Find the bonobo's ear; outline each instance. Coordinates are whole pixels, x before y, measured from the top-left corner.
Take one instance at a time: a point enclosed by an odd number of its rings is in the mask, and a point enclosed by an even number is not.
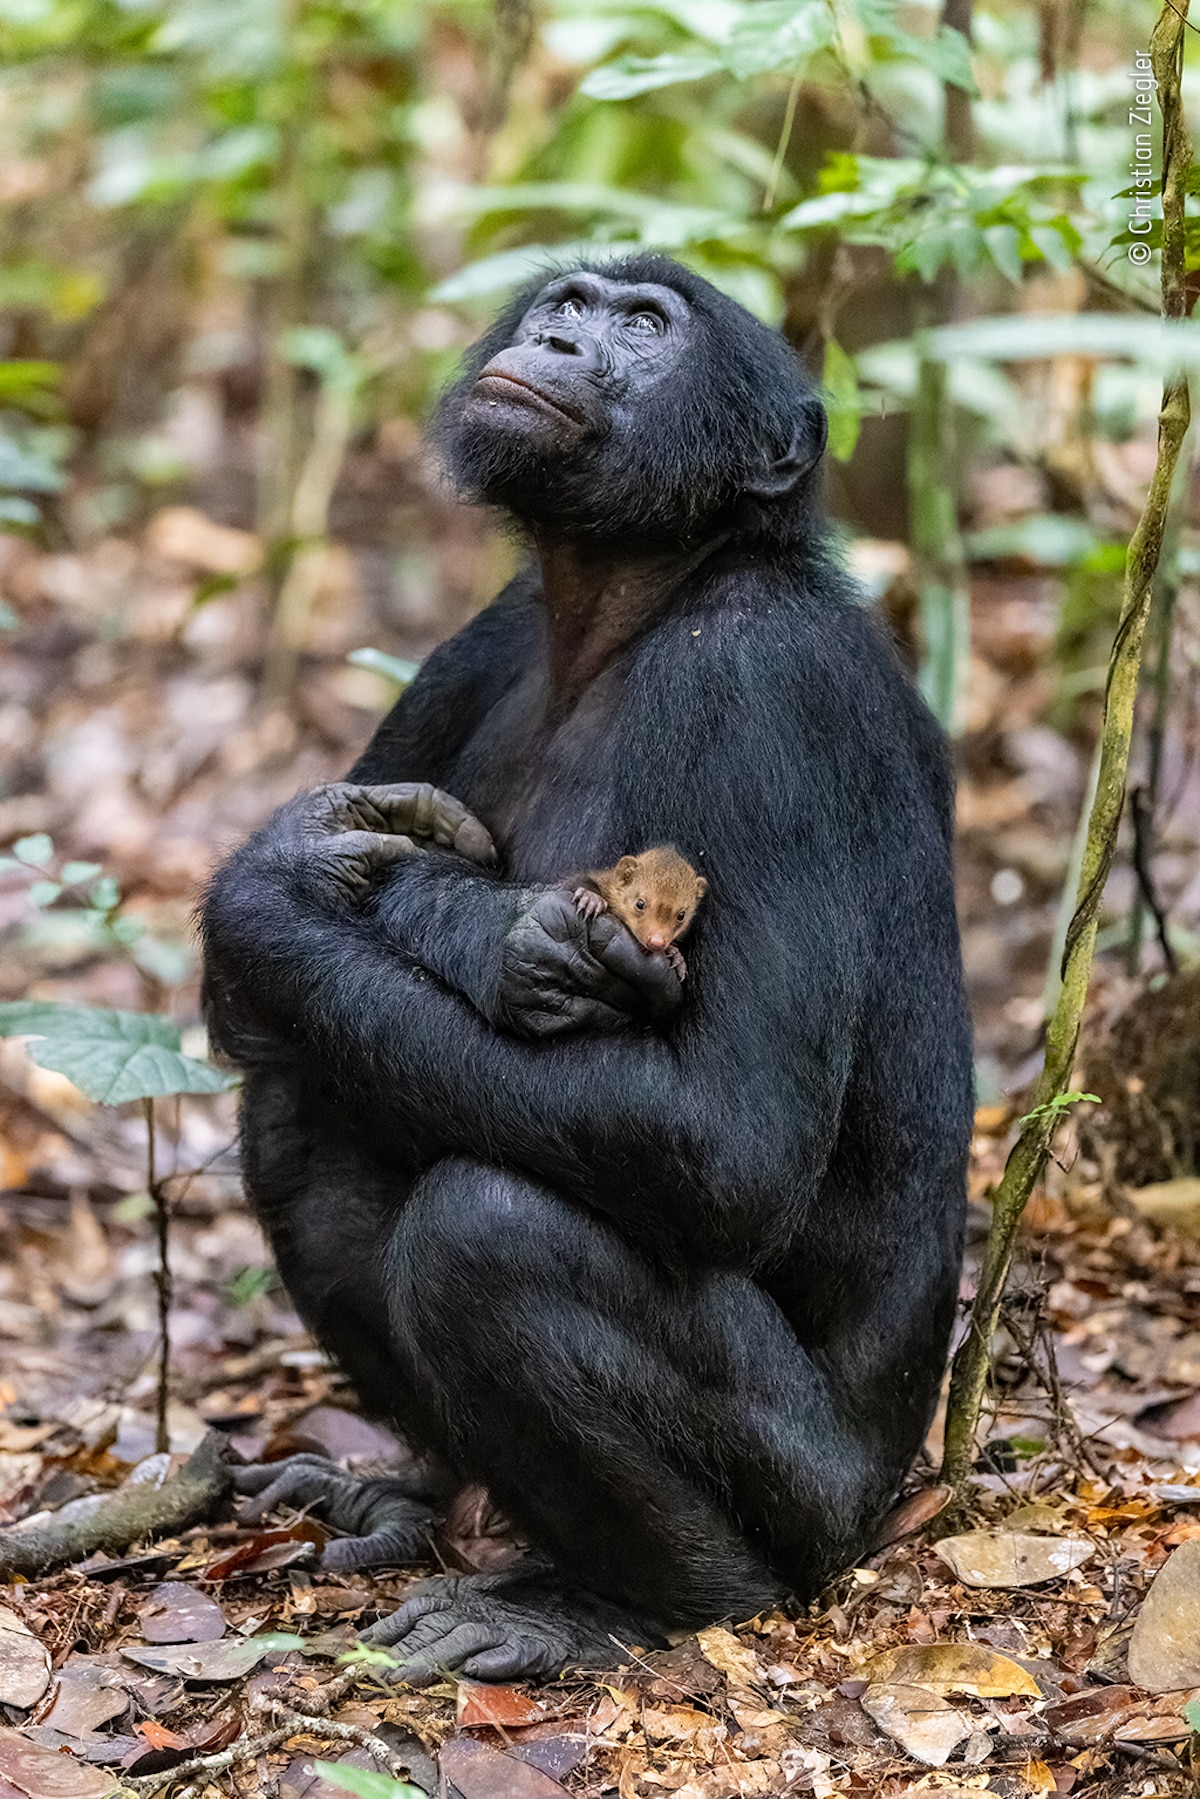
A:
[[[623,885],[628,885],[635,875],[637,866],[636,858],[631,855],[625,855],[620,858],[615,866],[614,872],[619,882]]]
[[[799,482],[818,462],[825,449],[827,434],[827,418],[821,402],[814,396],[805,402],[802,416],[795,429],[787,453],[768,465],[763,473],[747,479],[743,485],[743,492],[748,496],[766,500],[780,498],[793,490]]]

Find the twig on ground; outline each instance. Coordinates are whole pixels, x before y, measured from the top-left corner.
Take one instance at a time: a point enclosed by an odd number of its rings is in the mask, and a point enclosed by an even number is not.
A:
[[[326,1714],[367,1672],[357,1663],[331,1679],[315,1692],[304,1692],[302,1705],[293,1687],[285,1688],[280,1694],[260,1693],[250,1698],[250,1711],[260,1714],[271,1713],[277,1721],[267,1730],[246,1736],[223,1751],[198,1756],[171,1769],[128,1779],[126,1785],[138,1796],[151,1796],[176,1781],[208,1776],[271,1752],[292,1737],[303,1734],[352,1743],[373,1755],[393,1778],[411,1781],[411,1772],[404,1761],[383,1739],[364,1726],[331,1720]],[[189,1799],[201,1789],[195,1785],[178,1794],[177,1799]]]
[[[1147,787],[1139,786],[1131,790],[1130,807],[1134,830],[1133,862],[1142,901],[1151,914],[1166,968],[1172,973],[1178,972],[1178,959],[1169,936],[1166,914],[1157,895],[1151,862],[1153,851],[1153,803]]]
[[[1064,1439],[1079,1463],[1084,1463],[1090,1471],[1100,1479],[1106,1478],[1105,1471],[1091,1453],[1062,1389],[1052,1338],[1039,1311],[1034,1332],[1027,1335],[1016,1321],[1011,1307],[1005,1311],[1005,1324],[1029,1370],[1049,1395],[1054,1424],[1060,1439]],[[1043,1351],[1044,1365],[1039,1364],[1036,1352],[1039,1344]]]
[[[218,1432],[209,1432],[183,1467],[160,1487],[132,1483],[103,1498],[95,1510],[68,1518],[53,1514],[48,1521],[0,1531],[0,1578],[11,1580],[15,1574],[32,1579],[64,1564],[77,1561],[97,1552],[118,1556],[135,1543],[174,1534],[211,1518],[230,1488],[230,1473],[224,1457],[225,1440]]]
[[[165,1182],[157,1174],[156,1125],[153,1097],[143,1101],[147,1133],[147,1188],[155,1208],[158,1265],[155,1275],[159,1329],[158,1368],[156,1387],[156,1453],[166,1453],[170,1447],[168,1416],[170,1388],[170,1312],[173,1295],[173,1282],[170,1260],[170,1204]]]

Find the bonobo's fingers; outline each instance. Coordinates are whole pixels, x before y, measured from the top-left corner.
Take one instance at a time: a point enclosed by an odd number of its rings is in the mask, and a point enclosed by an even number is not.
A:
[[[609,973],[627,983],[640,994],[643,1006],[655,1020],[660,1022],[670,1017],[678,1008],[680,1001],[680,980],[667,953],[643,949],[624,926],[609,915],[596,921],[591,930],[590,939],[592,952]]]
[[[484,865],[495,862],[495,848],[489,833],[458,799],[426,782],[363,786],[338,782],[317,791],[314,821],[320,829],[339,831],[361,830],[425,840]]]
[[[424,1558],[429,1552],[433,1513],[431,1506],[406,1494],[403,1481],[354,1476],[320,1455],[303,1454],[275,1464],[256,1464],[233,1470],[236,1491],[254,1497],[239,1513],[243,1523],[257,1523],[278,1506],[313,1510],[333,1528],[349,1534],[326,1545],[320,1563],[322,1569],[344,1571],[372,1566],[401,1564]]]
[[[495,1023],[522,1036],[546,1037],[577,1029],[612,1030],[626,1026],[630,1017],[665,1022],[680,1005],[680,984],[663,955],[644,953],[619,921],[606,912],[591,921],[577,910],[573,893],[563,886],[537,891],[529,908],[520,915],[504,941]]]
[[[259,1523],[269,1512],[284,1504],[297,1510],[318,1504],[330,1521],[337,1524],[333,1514],[342,1491],[361,1485],[332,1461],[314,1454],[301,1454],[278,1463],[250,1465],[233,1469],[233,1485],[238,1494],[255,1496],[250,1503],[240,1508],[240,1518],[247,1523]]]
[[[431,1559],[432,1511],[426,1504],[397,1496],[394,1500],[386,1523],[366,1535],[338,1538],[326,1544],[318,1565],[323,1571],[348,1573],[372,1567],[404,1565],[422,1559]]]
[[[364,830],[353,830],[322,838],[317,853],[326,878],[339,895],[348,900],[357,900],[366,892],[381,869],[408,856],[419,853],[417,844],[409,836],[374,833]]]

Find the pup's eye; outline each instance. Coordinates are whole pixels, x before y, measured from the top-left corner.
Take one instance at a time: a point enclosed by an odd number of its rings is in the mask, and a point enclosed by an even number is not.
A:
[[[631,330],[653,334],[661,334],[664,329],[664,323],[659,313],[647,310],[632,313],[629,320],[629,326]]]
[[[644,899],[640,898],[635,902],[636,908],[639,912],[644,910],[646,903]]]
[[[686,913],[684,910],[680,910],[677,914],[677,921],[682,922],[686,918]]]

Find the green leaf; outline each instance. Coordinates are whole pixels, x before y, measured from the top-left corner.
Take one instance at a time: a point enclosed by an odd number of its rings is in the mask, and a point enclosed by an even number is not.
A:
[[[1060,355],[1105,356],[1136,361],[1153,368],[1190,368],[1200,366],[1200,323],[1193,321],[1165,321],[1155,317],[1112,313],[1045,313],[978,318],[962,324],[937,327],[928,334],[931,352],[950,362],[964,355],[1001,360],[1032,360]]]
[[[722,54],[724,64],[739,79],[774,71],[795,71],[802,62],[834,41],[837,27],[834,10],[823,0],[808,0],[797,5],[795,0],[756,0],[732,32]]]
[[[697,81],[719,72],[723,65],[717,57],[700,52],[687,53],[671,53],[649,58],[630,55],[592,71],[582,83],[580,91],[591,98],[601,100],[622,100],[668,86]]]
[[[22,528],[38,525],[41,516],[35,504],[19,496],[11,495],[0,495],[0,522]]]
[[[351,664],[369,669],[383,675],[401,688],[410,684],[419,672],[420,665],[413,661],[392,656],[373,648],[365,647],[350,653],[347,659]]]
[[[1019,285],[1022,279],[1023,267],[1020,233],[1010,224],[998,224],[985,227],[983,237],[994,262],[1003,274],[1013,283]]]
[[[10,406],[44,415],[48,400],[53,397],[60,378],[61,365],[54,362],[28,359],[0,361],[0,405]]]
[[[586,259],[594,259],[599,251],[615,255],[638,249],[637,240],[624,240],[598,246],[593,240],[581,239],[557,245],[534,244],[498,253],[470,264],[437,285],[428,296],[432,302],[456,302],[488,296],[504,291],[541,273],[548,279],[553,273]]]
[[[28,898],[35,907],[41,908],[52,904],[60,895],[62,891],[61,884],[52,880],[43,879],[32,882],[28,890]]]
[[[1021,557],[1046,568],[1065,568],[1080,565],[1096,549],[1100,541],[1096,530],[1089,522],[1062,514],[1034,514],[1022,519],[967,534],[964,545],[968,558],[974,561]],[[1119,546],[1122,565],[1125,557],[1125,545]]]
[[[293,364],[313,370],[324,384],[353,393],[361,384],[367,372],[362,360],[349,351],[337,332],[325,327],[312,326],[295,328],[284,333],[281,342],[282,353]]]
[[[1071,1107],[1081,1102],[1101,1104],[1101,1098],[1097,1094],[1081,1091],[1072,1091],[1054,1096],[1051,1100],[1033,1109],[1018,1120],[1019,1129],[1030,1123],[1037,1121],[1057,1122],[1062,1115]]]
[[[0,1036],[27,1036],[36,1039],[26,1047],[36,1064],[67,1076],[90,1100],[111,1105],[182,1093],[211,1093],[229,1089],[236,1079],[181,1052],[179,1031],[169,1020],[155,1015],[27,1001],[0,1005]]]
[[[863,408],[854,360],[832,337],[826,343],[822,383],[825,393],[829,426],[829,451],[838,461],[847,461],[853,453],[859,434]]]
[[[1192,1699],[1183,1707],[1182,1716],[1193,1732],[1200,1733],[1200,1699]]]
[[[18,839],[13,845],[13,852],[20,862],[33,867],[44,867],[50,860],[53,854],[53,842],[47,833],[34,833]]]
[[[102,873],[101,865],[80,861],[69,861],[62,866],[61,878],[64,885],[74,885],[91,880]]]
[[[393,1779],[387,1775],[346,1765],[317,1760],[313,1765],[318,1776],[330,1784],[362,1799],[426,1799],[421,1790],[409,1783]]]
[[[367,1668],[394,1669],[401,1666],[401,1661],[397,1656],[377,1646],[359,1640],[354,1646],[336,1657],[337,1664],[346,1666],[359,1665]]]
[[[96,910],[106,912],[113,910],[120,903],[120,890],[117,882],[113,876],[105,875],[100,878],[91,889],[88,897],[90,905]]]
[[[59,492],[65,486],[65,477],[48,456],[4,433],[0,433],[0,487],[12,490],[47,494]]]
[[[918,62],[943,82],[962,89],[974,97],[978,95],[971,62],[970,46],[962,33],[950,26],[941,26],[934,37],[917,37],[892,24],[879,33],[897,52]]]

